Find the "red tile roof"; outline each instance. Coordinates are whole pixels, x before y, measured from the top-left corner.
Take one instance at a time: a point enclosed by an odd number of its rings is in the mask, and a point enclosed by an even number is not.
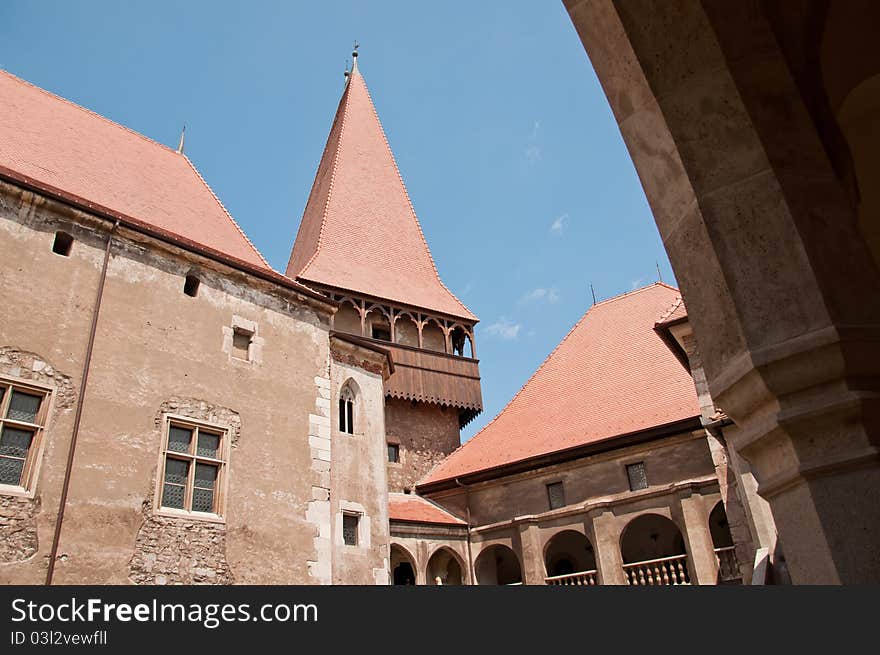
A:
[[[466,522],[458,518],[426,499],[412,494],[388,493],[389,519],[398,521],[466,526]]]
[[[57,190],[88,205],[119,214],[263,269],[270,267],[228,213],[186,156],[99,115],[0,70],[0,168],[41,187]]]
[[[343,93],[303,216],[287,269],[287,275],[302,280],[347,290],[473,321],[477,318],[446,288],[440,278],[363,78],[355,66]]]
[[[482,430],[439,464],[419,485],[434,483],[666,425],[699,416],[700,412],[692,379],[653,329],[657,317],[672,305],[679,291],[660,282],[599,303],[591,307],[498,416]]]
[[[655,325],[656,326],[668,325],[687,318],[687,310],[682,297],[679,295],[669,307],[659,316]]]

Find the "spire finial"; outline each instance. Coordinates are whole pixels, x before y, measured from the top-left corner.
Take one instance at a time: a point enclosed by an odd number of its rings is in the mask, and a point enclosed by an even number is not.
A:
[[[177,151],[178,154],[184,154],[184,148],[185,134],[186,124],[184,124],[182,130]]]
[[[357,62],[358,54],[359,44],[357,40],[354,41],[352,56],[352,73],[358,70]]]

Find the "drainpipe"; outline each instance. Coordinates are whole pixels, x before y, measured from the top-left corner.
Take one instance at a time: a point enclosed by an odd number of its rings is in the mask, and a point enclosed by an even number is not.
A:
[[[119,225],[119,220],[116,220],[108,235],[101,272],[95,298],[88,341],[81,377],[80,389],[78,396],[71,439],[68,454],[61,496],[49,559],[45,585],[52,585],[56,559],[68,493],[78,435],[81,421],[82,411],[96,332],[97,323],[100,311],[113,236]]]
[[[464,488],[466,496],[466,510],[467,532],[467,540],[468,562],[470,570],[470,576],[471,585],[476,585],[476,574],[472,555],[471,536],[471,519],[469,497],[469,487],[459,482],[457,477],[454,482],[460,487]]]

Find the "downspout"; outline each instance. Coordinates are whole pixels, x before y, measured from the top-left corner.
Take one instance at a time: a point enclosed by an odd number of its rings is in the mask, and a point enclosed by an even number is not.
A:
[[[469,487],[459,482],[458,478],[455,478],[455,483],[460,487],[464,488],[466,499],[466,511],[467,533],[468,564],[470,571],[470,576],[471,585],[476,585],[476,574],[472,555],[471,534],[471,520],[469,496]]]
[[[97,288],[86,352],[82,370],[80,388],[78,396],[73,428],[68,454],[60,501],[50,553],[45,585],[52,585],[56,559],[68,493],[78,435],[81,421],[82,411],[96,331],[108,266],[113,235],[119,225],[119,220],[116,220],[108,235],[100,278]]]

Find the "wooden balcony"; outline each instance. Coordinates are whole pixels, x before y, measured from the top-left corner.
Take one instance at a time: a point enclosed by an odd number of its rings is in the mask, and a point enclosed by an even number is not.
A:
[[[552,586],[594,586],[598,585],[597,578],[597,570],[583,571],[570,574],[546,577],[545,584]]]
[[[482,401],[478,360],[365,337],[361,338],[391,352],[395,371],[385,383],[386,396],[455,407],[460,410],[460,423],[462,427],[482,411]]]

